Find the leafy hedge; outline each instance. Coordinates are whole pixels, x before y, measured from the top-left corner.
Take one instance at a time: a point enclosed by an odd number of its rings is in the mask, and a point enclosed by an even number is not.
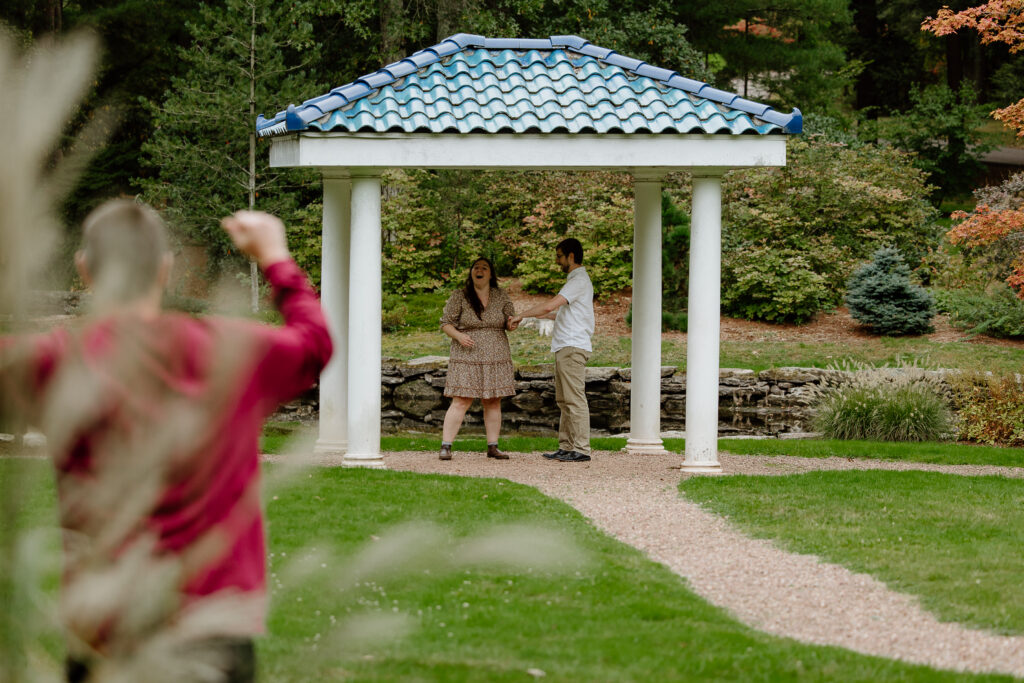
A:
[[[789,140],[786,168],[756,168],[727,174],[723,186],[723,308],[728,313],[748,318],[776,322],[800,322],[841,303],[846,281],[858,263],[867,260],[876,249],[888,243],[899,248],[914,267],[941,238],[938,213],[927,201],[928,189],[922,172],[913,166],[910,156],[896,150],[867,144],[854,146],[813,137]]]
[[[723,310],[732,315],[776,322],[802,322],[842,301],[843,286],[855,266],[884,244],[899,246],[913,267],[940,237],[936,210],[926,201],[927,191],[923,176],[903,153],[870,145],[847,145],[813,137],[789,141],[787,167],[754,169],[726,174],[723,185]],[[385,291],[398,294],[447,290],[463,278],[472,260],[481,255],[490,257],[501,276],[518,276],[528,292],[555,293],[565,277],[554,265],[553,246],[569,235],[583,242],[587,268],[599,296],[630,286],[632,273],[633,187],[629,174],[606,172],[509,172],[390,170],[383,176],[382,229]],[[690,178],[685,174],[672,174],[664,184],[671,198],[663,201],[664,240],[663,269],[666,307],[677,311],[685,308],[689,218]],[[311,270],[319,267],[320,204],[312,203],[295,213],[290,231],[298,260]]]
[[[959,411],[958,438],[990,445],[1024,447],[1024,386],[1018,376],[966,378],[957,388],[956,399]]]

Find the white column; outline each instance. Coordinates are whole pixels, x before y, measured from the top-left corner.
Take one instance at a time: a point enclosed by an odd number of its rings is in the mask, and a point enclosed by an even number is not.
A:
[[[717,450],[721,271],[721,175],[694,175],[693,182],[692,222],[690,239],[685,430],[686,434],[684,472],[721,473]]]
[[[633,454],[662,454],[666,453],[660,434],[661,388],[662,266],[661,179],[657,176],[636,174],[634,180],[635,193],[632,308],[632,344],[630,404],[630,435],[624,451]]]
[[[381,211],[381,185],[379,173],[361,171],[352,175],[351,206],[351,234],[348,345],[348,449],[342,464],[349,467],[384,468],[380,447],[382,337],[381,328],[382,302]]]
[[[319,387],[319,435],[315,448],[316,454],[340,458],[346,453],[348,442],[348,355],[349,270],[351,202],[351,181],[347,174],[329,175],[325,173],[323,179],[323,221],[321,275],[321,301],[330,330],[334,349],[331,361],[321,375]]]

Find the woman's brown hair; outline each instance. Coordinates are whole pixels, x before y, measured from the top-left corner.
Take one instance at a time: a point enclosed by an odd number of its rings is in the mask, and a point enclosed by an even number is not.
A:
[[[498,289],[498,283],[495,269],[492,262],[487,257],[479,257],[473,261],[470,267],[464,289],[464,295],[475,313],[481,320],[484,307],[477,294],[473,282],[473,278],[472,271],[476,264],[482,261],[486,263],[490,269],[490,278],[489,285],[491,289]]]

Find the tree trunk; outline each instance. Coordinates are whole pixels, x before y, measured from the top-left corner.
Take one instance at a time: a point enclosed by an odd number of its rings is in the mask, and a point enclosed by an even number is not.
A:
[[[402,23],[404,12],[402,0],[380,0],[381,56],[383,63],[388,64],[399,60],[405,56],[402,47],[403,40],[402,33]]]
[[[856,56],[862,58],[870,58],[870,51],[879,45],[877,0],[853,0],[852,7],[855,27],[858,37],[857,43],[858,48]],[[878,103],[878,94],[873,73],[874,65],[868,65],[859,75],[855,86],[856,96],[856,109],[863,110],[870,107],[868,114],[869,118],[877,118],[879,114],[877,109]]]
[[[958,90],[964,75],[963,70],[962,37],[959,33],[953,33],[946,36],[945,46],[946,50],[947,74],[947,85],[954,90]]]
[[[251,28],[249,84],[250,88],[249,97],[249,122],[255,121],[255,94],[256,28],[256,5],[251,3]],[[256,168],[255,164],[256,152],[256,136],[254,128],[250,124],[249,141],[248,189],[248,208],[254,211],[256,194],[255,190],[256,178]],[[253,313],[259,312],[259,273],[257,264],[254,259],[250,259],[251,309]]]

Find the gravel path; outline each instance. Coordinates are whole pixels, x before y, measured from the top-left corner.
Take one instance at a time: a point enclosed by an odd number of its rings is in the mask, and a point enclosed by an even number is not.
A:
[[[914,597],[891,591],[881,582],[811,556],[784,552],[768,541],[748,538],[722,518],[677,495],[680,456],[634,456],[598,451],[590,464],[556,464],[533,454],[512,454],[509,461],[491,461],[479,453],[456,453],[453,461],[443,462],[424,452],[385,453],[388,469],[502,478],[532,486],[577,508],[604,531],[633,546],[685,577],[694,591],[756,629],[806,642],[844,647],[859,652],[945,669],[1006,673],[1024,677],[1024,637],[1005,637],[942,622],[920,608]],[[969,475],[1024,476],[1024,468],[926,465],[840,458],[816,459],[791,457],[731,456],[720,456],[725,474],[787,474],[825,469],[838,470],[858,469],[923,470]]]

